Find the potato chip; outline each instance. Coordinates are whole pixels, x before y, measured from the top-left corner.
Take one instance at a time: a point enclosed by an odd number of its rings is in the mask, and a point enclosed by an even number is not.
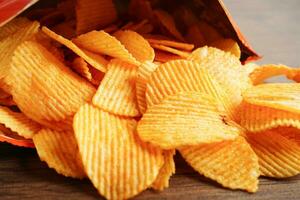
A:
[[[138,71],[136,82],[136,93],[139,110],[142,114],[145,113],[145,112],[147,108],[146,97],[146,92],[147,84],[150,78],[151,74],[155,71],[158,66],[155,64],[149,61],[146,61],[139,66]]]
[[[292,79],[296,74],[300,72],[299,69],[294,69],[284,65],[277,65],[270,64],[266,65],[263,65],[254,69],[250,75],[250,78],[253,84],[253,85],[257,85],[263,83],[263,81],[271,77],[280,75],[284,75],[288,78],[290,78]]]
[[[89,68],[89,69],[92,76],[92,78],[91,83],[96,86],[99,86],[104,77],[105,73],[102,72],[92,67]]]
[[[73,131],[68,131],[60,132],[49,129],[43,129],[33,136],[33,141],[35,145],[38,154],[41,160],[46,162],[49,167],[55,169],[57,173],[61,174],[68,177],[79,178],[84,178],[86,175],[84,171],[78,148],[75,137]]]
[[[0,106],[0,124],[3,124],[8,128],[15,132],[19,135],[23,137],[28,139],[32,138],[34,134],[38,132],[40,129],[40,125],[35,122],[31,120],[22,113],[14,112],[8,108],[3,106]]]
[[[134,119],[122,117],[111,114],[93,106],[86,104],[80,108],[74,118],[74,127],[76,138],[78,142],[80,152],[86,172],[93,184],[104,197],[108,199],[127,199],[136,195],[150,186],[156,178],[163,164],[164,158],[161,150],[141,141],[138,137],[135,132],[137,122]]]
[[[135,82],[137,75],[137,66],[133,65],[121,60],[115,59],[108,64],[108,70],[103,79],[102,82],[93,98],[93,104],[98,107],[106,111],[116,114],[124,116],[139,116],[140,114],[138,107],[136,96],[136,89]]]
[[[0,100],[0,105],[5,106],[15,106],[16,104],[13,100],[12,96],[8,96],[10,97],[2,98]]]
[[[90,81],[92,80],[92,75],[89,68],[87,63],[80,57],[78,57],[74,59],[72,63],[71,68],[81,76],[85,78]]]
[[[219,40],[223,38],[221,34],[211,25],[204,21],[201,21],[197,23],[198,28],[199,28],[201,33],[204,35],[205,40],[209,45],[212,42]]]
[[[249,192],[256,192],[258,188],[258,178],[260,174],[259,170],[258,159],[254,152],[246,141],[243,137],[238,137],[237,139],[230,141],[224,141],[216,143],[208,144],[202,144],[194,146],[181,148],[180,152],[184,159],[199,173],[211,179],[216,181],[225,187],[232,189],[241,189],[245,190]]]
[[[184,41],[184,39],[180,32],[177,30],[176,25],[174,20],[170,14],[163,10],[158,9],[153,11],[154,15],[157,19],[160,25],[162,26],[163,30],[165,29],[169,34],[173,36],[177,39],[181,41]]]
[[[267,131],[255,134],[249,133],[247,135],[247,140],[258,157],[261,175],[263,176],[279,178],[284,178],[294,176],[300,173],[300,147],[297,143],[282,136],[272,129]]]
[[[151,187],[156,190],[162,191],[164,189],[169,187],[169,182],[170,178],[174,173],[175,175],[175,165],[174,158],[173,158],[176,152],[175,150],[166,150],[163,152],[164,156],[164,164],[161,168],[157,177]]]
[[[230,53],[211,47],[205,47],[199,48],[193,51],[193,52],[188,59],[199,63],[200,65],[205,67],[219,83],[223,88],[224,92],[228,95],[233,105],[238,105],[242,102],[242,97],[241,93],[243,91],[251,86],[251,83],[247,73],[243,68],[238,58]]]
[[[78,0],[76,5],[76,30],[77,34],[81,34],[93,30],[105,27],[106,26],[117,20],[117,13],[113,0],[96,0],[98,1],[90,0]]]
[[[271,83],[269,84],[264,84],[255,86],[248,89],[243,93],[244,101],[245,101],[252,104],[269,107],[272,108],[300,114],[300,95],[299,97],[300,89],[300,83]]]
[[[191,61],[181,60],[176,60],[165,63],[159,66],[156,70],[151,76],[147,85],[147,90],[146,94],[147,104],[149,107],[155,104],[160,103],[163,99],[169,95],[173,95],[179,92],[183,91],[187,91],[202,92],[212,96],[222,104],[226,110],[228,115],[234,111],[234,107],[228,97],[224,92],[222,87],[216,80],[212,78],[211,74],[206,70],[205,66],[201,66],[196,63]]]
[[[155,50],[155,59],[153,60],[164,63],[167,62],[174,60],[183,59],[182,57],[177,55],[173,54],[163,51],[159,50]]]
[[[103,72],[106,72],[106,66],[108,62],[107,60],[100,55],[94,53],[80,48],[77,46],[71,41],[67,39],[62,37],[63,36],[58,35],[49,29],[45,27],[43,27],[42,30],[44,33],[54,40],[67,47],[70,49],[79,56],[81,57],[88,63],[95,68]]]
[[[25,41],[15,51],[11,65],[10,72],[6,79],[11,88],[11,93],[20,110],[27,116],[45,126],[63,121],[72,116],[84,102],[91,100],[91,99],[95,92],[95,88],[85,80],[79,77],[43,47],[39,44],[33,41]]]
[[[300,115],[295,113],[279,110],[273,108],[255,105],[250,104],[245,102],[243,102],[241,106],[242,106],[239,113],[241,119],[240,124],[241,126],[245,127],[248,131],[253,132],[259,132],[270,129],[280,127],[290,126],[293,127],[300,129]]]
[[[207,45],[207,41],[206,41],[202,32],[198,26],[197,25],[193,25],[189,27],[185,36],[186,41],[187,41],[193,44],[197,47],[201,47]]]
[[[272,130],[277,133],[283,136],[289,140],[291,140],[299,145],[300,145],[300,129],[292,127],[286,127],[282,126],[284,127],[280,127],[273,129]]]
[[[151,46],[156,49],[163,51],[167,51],[166,52],[174,54],[182,57],[185,58],[189,57],[190,53],[185,51],[180,50],[170,47],[159,44],[156,44],[152,43]]]
[[[164,40],[154,39],[148,38],[150,39],[147,39],[150,44],[158,44],[166,46],[175,48],[187,51],[190,51],[194,49],[194,44],[191,44],[185,43],[169,40]]]
[[[239,135],[240,131],[239,127],[233,126],[227,121],[231,121],[223,117],[225,116],[224,112],[219,109],[219,106],[215,99],[203,93],[182,92],[175,95],[171,95],[164,99],[161,103],[149,107],[138,124],[138,133],[142,140],[151,143],[164,149],[171,149],[188,145],[196,145],[202,143],[208,143],[233,139]]]
[[[239,46],[237,42],[234,40],[230,38],[225,38],[227,39],[222,39],[215,41],[211,43],[210,42],[210,46],[220,49],[224,51],[229,52],[236,56],[236,57],[240,59],[241,55],[241,51]]]
[[[1,40],[5,38],[10,36],[23,28],[30,25],[32,23],[26,18],[23,17],[19,17],[14,19],[5,25],[0,28],[0,40]]]
[[[50,29],[54,30],[53,31],[59,35],[63,36],[62,37],[70,39],[76,36],[75,23],[77,23],[73,20],[69,20],[71,21],[66,21],[56,25]]]
[[[137,60],[133,57],[123,45],[114,37],[103,31],[91,31],[91,32],[81,35],[76,38],[75,37],[72,41],[79,46],[94,53],[103,54],[110,56],[114,58],[118,58],[129,62],[134,64],[138,64]]]
[[[127,30],[123,31],[119,31],[114,34],[114,35],[124,46],[139,62],[152,61],[154,60],[155,54],[153,49],[150,45],[148,41],[142,37],[142,36],[135,32],[130,30]]]
[[[2,99],[10,97],[11,95],[0,88],[0,99]]]

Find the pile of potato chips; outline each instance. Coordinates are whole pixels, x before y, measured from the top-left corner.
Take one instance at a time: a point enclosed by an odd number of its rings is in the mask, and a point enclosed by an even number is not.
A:
[[[155,1],[131,0],[129,8],[130,20],[118,19],[117,10],[112,0],[89,1],[77,0],[75,9],[74,2],[69,0],[61,3],[55,9],[34,11],[31,16],[39,16],[42,24],[47,24],[48,28],[25,18],[17,18],[0,29],[0,132],[7,135],[14,134],[33,141],[40,158],[61,175],[76,178],[89,178],[101,195],[108,199],[125,199],[130,198],[149,188],[156,190],[162,190],[169,187],[169,179],[175,172],[174,154],[177,150],[188,163],[198,172],[227,188],[256,192],[258,188],[259,176],[282,178],[294,176],[300,173],[300,96],[300,70],[282,65],[269,65],[259,66],[253,63],[242,65],[240,61],[241,51],[237,42],[229,38],[224,38],[212,25],[189,16],[189,27],[185,34],[178,30],[174,19],[170,13],[155,7]],[[292,83],[263,83],[266,79],[277,75],[283,75],[296,82]],[[64,20],[58,20],[62,14]]]

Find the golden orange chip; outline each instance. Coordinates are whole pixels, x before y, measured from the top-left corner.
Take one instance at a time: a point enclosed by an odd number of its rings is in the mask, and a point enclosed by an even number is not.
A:
[[[93,30],[105,27],[113,22],[117,19],[117,13],[113,0],[96,0],[98,1],[90,0],[78,0],[76,6],[76,30],[77,34],[81,34]]]
[[[2,27],[0,29],[0,40],[4,39],[4,38],[8,37],[13,34],[25,27],[29,25],[31,23],[27,18],[21,17],[19,17],[14,19]]]
[[[150,186],[155,180],[164,161],[164,158],[161,150],[141,141],[135,132],[137,121],[131,118],[127,118],[111,114],[93,106],[86,104],[80,108],[74,118],[74,129],[80,152],[87,175],[93,184],[104,197],[108,199],[127,199],[136,195]]]
[[[230,141],[224,141],[216,143],[208,144],[202,144],[194,146],[181,148],[180,152],[184,159],[198,172],[206,177],[216,181],[225,187],[232,189],[241,189],[245,190],[249,192],[256,192],[258,188],[258,178],[260,174],[259,170],[258,159],[254,152],[246,141],[243,137],[238,137],[237,139]]]
[[[245,127],[248,131],[253,132],[259,132],[270,129],[280,127],[290,126],[293,127],[300,129],[300,115],[295,113],[275,109],[268,107],[261,106],[249,104],[250,103],[243,102],[239,113],[241,120],[240,122],[241,126]]]
[[[225,116],[224,112],[219,109],[219,106],[215,99],[210,96],[203,93],[183,92],[168,96],[161,103],[149,107],[139,122],[137,130],[139,135],[143,141],[149,142],[164,149],[171,149],[188,145],[196,145],[202,143],[208,143],[233,139],[239,135],[240,131],[239,127],[231,125],[224,116]]]
[[[81,76],[85,78],[90,81],[92,80],[92,75],[89,68],[87,63],[80,57],[78,57],[74,59],[72,63],[71,68]]]
[[[176,27],[175,22],[171,15],[165,11],[157,9],[153,11],[154,16],[156,17],[159,23],[162,27],[164,29],[166,29],[166,31],[177,39],[181,41],[184,41],[184,39],[180,32],[178,31]]]
[[[84,171],[81,159],[75,137],[73,131],[66,131],[62,132],[56,131],[49,129],[43,129],[33,136],[33,141],[35,145],[38,154],[41,160],[46,162],[50,168],[55,169],[58,173],[68,177],[79,178],[84,178],[86,175]]]
[[[88,63],[95,68],[103,72],[106,72],[106,66],[108,62],[107,60],[100,55],[80,48],[77,46],[71,41],[67,39],[62,37],[63,36],[58,35],[46,27],[43,27],[42,29],[44,33],[54,40],[67,47],[70,49],[79,56],[81,57]]]
[[[163,63],[174,60],[183,59],[183,57],[173,54],[163,51],[159,50],[156,49],[155,52],[155,58],[154,60],[159,62],[163,62]]]
[[[28,139],[32,138],[33,135],[39,131],[40,127],[40,125],[35,122],[31,120],[22,113],[14,112],[9,109],[9,108],[2,106],[0,106],[0,124],[3,124],[8,128],[15,132],[19,135],[23,137]]]
[[[194,44],[191,44],[185,43],[169,40],[164,40],[154,39],[148,38],[150,39],[147,39],[150,44],[158,44],[166,46],[175,48],[184,50],[189,51],[193,50],[194,48]]]
[[[76,38],[75,37],[72,41],[79,46],[94,53],[103,54],[110,56],[114,58],[118,58],[129,62],[134,64],[138,64],[137,60],[132,56],[120,41],[119,41],[114,37],[103,31],[91,31],[91,32],[81,35]]]
[[[193,52],[188,59],[196,62],[205,67],[219,83],[232,102],[232,104],[237,106],[241,103],[242,99],[242,91],[243,91],[251,86],[251,83],[247,73],[243,68],[238,58],[230,53],[211,47],[204,46],[206,47],[199,48],[193,51]]]
[[[283,65],[279,65],[269,64],[267,65],[263,65],[259,67],[256,67],[250,74],[250,78],[253,84],[253,85],[257,85],[263,83],[263,81],[271,77],[280,75],[284,75],[288,78],[292,79],[296,74],[300,73],[299,69],[291,68],[287,66]]]
[[[280,110],[284,110],[289,112],[296,113],[300,114],[300,83],[272,83],[268,84],[264,84],[255,86],[248,89],[243,93],[244,101],[256,105],[264,106]]]
[[[92,67],[89,68],[89,69],[92,76],[92,78],[91,83],[96,86],[99,86],[104,77],[105,73],[102,72]]]
[[[164,189],[169,187],[169,182],[170,178],[175,172],[175,165],[174,158],[173,158],[176,152],[175,150],[166,150],[163,152],[164,156],[164,165],[162,166],[156,179],[152,185],[151,187],[156,190],[162,191]]]
[[[133,65],[121,60],[113,59],[108,65],[108,70],[103,79],[93,99],[93,104],[98,107],[115,114],[126,116],[139,116],[140,114],[138,107],[136,96],[136,91],[135,82],[137,75],[137,66]]]
[[[146,61],[139,66],[138,71],[136,82],[136,93],[139,110],[142,114],[146,112],[147,107],[146,98],[146,92],[147,84],[150,78],[151,74],[155,71],[158,66],[155,64],[149,61]]]
[[[206,65],[201,66],[195,62],[183,60],[174,60],[160,65],[152,75],[148,82],[147,87],[146,97],[148,106],[151,107],[152,105],[160,103],[163,99],[169,95],[173,95],[179,92],[183,91],[187,91],[202,92],[212,96],[222,105],[223,105],[228,115],[232,114],[234,110],[234,106],[227,95],[224,93],[223,88],[211,75],[206,69]]]
[[[180,50],[170,47],[159,44],[156,44],[152,43],[151,46],[156,49],[170,53],[180,56],[184,58],[185,58],[189,57],[190,53],[185,51]]]
[[[289,140],[291,140],[299,145],[300,145],[300,129],[292,127],[291,127],[284,126],[280,127],[273,129],[272,130],[281,135],[285,137]]]
[[[155,54],[153,49],[150,45],[148,41],[142,37],[142,36],[135,32],[130,30],[127,30],[123,31],[119,31],[114,34],[114,35],[124,46],[139,62],[152,61],[154,60]]]
[[[300,173],[300,146],[295,142],[284,137],[274,130],[268,130],[268,131],[257,133],[256,134],[250,133],[247,134],[247,140],[258,157],[259,161],[260,171],[262,176],[272,177],[279,178],[284,178],[294,176]]]
[[[207,43],[202,32],[199,27],[195,24],[196,25],[193,25],[189,27],[185,36],[186,41],[187,41],[193,44],[197,47],[201,47],[207,45]]]
[[[15,50],[11,65],[10,72],[5,79],[11,88],[11,93],[15,102],[23,113],[30,118],[46,126],[50,124],[60,122],[75,114],[75,113],[82,104],[91,99],[95,92],[95,88],[89,83],[75,74],[59,60],[49,52],[41,45],[33,41],[25,41]]]
[[[210,46],[215,47],[224,51],[229,52],[236,56],[236,57],[240,59],[241,55],[241,51],[239,46],[237,42],[234,40],[230,38],[225,38],[227,39],[222,39],[215,41],[214,40],[211,44],[210,42]]]
[[[211,25],[204,21],[201,21],[197,23],[198,28],[199,28],[201,33],[203,34],[205,39],[208,44],[210,44],[212,42],[219,40],[223,38],[221,34]]]

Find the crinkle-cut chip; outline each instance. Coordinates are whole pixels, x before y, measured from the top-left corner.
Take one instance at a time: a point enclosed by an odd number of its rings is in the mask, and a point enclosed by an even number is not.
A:
[[[40,129],[40,125],[27,117],[22,113],[14,112],[8,108],[3,106],[0,106],[0,123],[5,125],[8,128],[15,132],[19,135],[23,137],[28,139],[32,138],[34,134],[38,132]]]
[[[188,59],[199,63],[200,65],[205,67],[219,83],[223,87],[225,92],[229,97],[233,104],[237,106],[241,103],[242,99],[242,91],[250,87],[251,83],[248,75],[241,64],[238,58],[230,53],[220,50],[216,48],[210,47],[204,46],[206,47],[199,48],[193,51],[193,52]]]
[[[269,84],[263,84],[252,87],[243,92],[243,99],[247,102],[256,105],[264,106],[280,110],[284,110],[290,112],[300,114],[300,83],[271,83]]]
[[[68,177],[79,178],[84,178],[86,175],[84,171],[80,155],[78,150],[78,146],[73,131],[65,131],[61,132],[49,129],[43,129],[33,136],[33,141],[35,145],[38,154],[41,160],[46,162],[50,168],[55,169],[57,173],[61,174]]]
[[[0,29],[0,40],[1,40],[15,33],[21,29],[27,26],[31,23],[27,18],[21,17],[19,17],[14,19],[2,27]]]
[[[153,11],[154,15],[157,19],[159,24],[161,25],[163,30],[165,30],[171,35],[177,39],[181,41],[184,41],[184,39],[183,37],[176,27],[175,21],[174,20],[170,14],[163,10],[158,9]]]
[[[263,81],[271,77],[280,75],[284,75],[288,78],[292,79],[296,74],[300,73],[299,69],[291,68],[287,66],[283,65],[282,65],[266,64],[268,65],[263,65],[255,68],[250,74],[250,78],[253,84],[253,85],[257,85],[263,83]]]
[[[283,127],[287,126],[294,127],[300,129],[300,114],[298,114],[281,110],[279,110],[267,107],[249,104],[250,103],[243,102],[241,106],[239,114],[241,119],[240,123],[242,127],[246,128],[248,131],[253,132],[259,132],[270,129],[284,126]]]
[[[186,41],[187,41],[194,44],[197,47],[201,47],[207,45],[207,43],[202,32],[199,27],[195,24],[196,25],[193,25],[189,27],[185,36]]]
[[[95,68],[103,72],[106,72],[107,68],[106,66],[108,62],[105,58],[98,54],[96,54],[87,50],[83,49],[80,48],[71,41],[57,34],[46,27],[43,27],[42,30],[44,33],[54,40],[67,47],[71,50],[76,54],[81,57],[88,63]]]
[[[105,75],[106,74],[92,67],[90,67],[90,72],[92,76],[92,78],[91,83],[96,86],[99,86]]]
[[[182,92],[175,95],[171,95],[165,98],[161,103],[149,107],[140,121],[137,129],[139,135],[143,141],[149,142],[164,149],[171,149],[188,145],[196,145],[202,143],[208,143],[226,140],[230,140],[236,138],[240,132],[240,128],[236,126],[230,125],[229,120],[224,117],[225,116],[224,112],[219,109],[219,105],[216,100],[212,97],[203,93]]]
[[[85,34],[81,35],[76,38],[75,37],[72,41],[79,46],[85,49],[95,53],[102,54],[110,56],[114,58],[118,58],[123,60],[134,64],[138,64],[138,62],[121,43],[121,42],[114,37],[103,31],[92,31]]]
[[[75,114],[79,107],[87,101],[90,101],[95,92],[95,88],[88,82],[78,76],[42,46],[34,41],[25,41],[15,51],[12,60],[10,71],[6,79],[11,88],[11,93],[15,102],[23,113],[30,118],[46,126],[50,124],[48,123],[60,122]]]
[[[137,66],[131,64],[121,60],[113,59],[108,65],[108,70],[103,79],[92,101],[94,105],[107,111],[116,114],[124,116],[139,116],[140,114],[138,107],[136,96],[136,88],[135,83],[137,75]]]
[[[87,62],[86,64],[85,60],[80,57],[78,57],[74,59],[72,63],[71,68],[81,76],[85,78],[90,81],[92,80],[92,75],[89,68]]]
[[[201,66],[194,62],[185,60],[175,60],[163,64],[159,66],[151,76],[149,80],[147,85],[146,98],[148,107],[160,103],[163,99],[169,95],[173,95],[179,92],[187,91],[202,92],[212,96],[219,101],[221,105],[223,105],[226,111],[228,116],[233,114],[234,106],[228,97],[224,92],[222,87],[218,83],[205,68],[205,65]]]
[[[136,195],[150,186],[156,178],[163,164],[164,158],[161,149],[149,145],[140,140],[135,132],[137,123],[135,119],[122,117],[117,115],[111,114],[93,106],[86,104],[79,109],[74,118],[74,126],[75,134],[79,147],[79,149],[87,175],[94,185],[102,195],[108,199],[127,199]]]
[[[198,28],[199,28],[201,33],[204,35],[205,40],[209,45],[210,43],[223,38],[223,36],[211,25],[204,21],[201,21],[197,23]]]
[[[240,59],[241,55],[241,51],[239,46],[237,42],[234,40],[230,38],[225,38],[227,39],[222,39],[215,41],[211,43],[210,42],[210,46],[215,47],[224,51],[229,52],[236,56],[236,57]]]
[[[117,17],[117,13],[113,0],[78,0],[76,6],[75,11],[76,9],[76,30],[77,34],[80,34],[85,33],[89,31],[97,29],[102,28],[112,23],[117,20],[118,16]]]
[[[284,178],[294,176],[300,173],[300,146],[296,142],[285,137],[280,134],[274,130],[270,130],[262,132],[256,134],[250,133],[247,134],[246,138],[248,142],[258,157],[261,175],[264,176],[278,178]]]
[[[185,51],[176,49],[171,47],[165,46],[160,44],[156,44],[152,43],[151,46],[155,49],[156,49],[170,53],[180,56],[184,58],[188,58],[190,56],[190,52]]]
[[[33,37],[38,31],[39,27],[39,23],[35,21],[27,24],[23,27],[19,28],[17,32],[11,35],[0,41],[0,79],[4,78],[7,74],[9,70],[10,66],[9,66],[13,53],[18,46],[20,44],[24,41]]]
[[[119,31],[114,34],[114,35],[124,46],[139,62],[152,61],[153,61],[155,56],[154,49],[150,46],[149,42],[136,32],[130,30],[127,30],[123,31]]]
[[[190,51],[194,49],[194,44],[191,44],[179,42],[171,40],[166,40],[154,39],[148,38],[150,39],[147,39],[150,44],[158,44],[166,46],[171,47],[178,49],[181,49],[186,51]]]
[[[146,94],[147,84],[150,78],[151,75],[155,70],[159,66],[149,61],[146,61],[139,66],[138,71],[136,82],[136,93],[138,105],[139,109],[142,114],[146,112],[147,107],[146,98]]]
[[[204,176],[216,181],[225,187],[232,189],[240,189],[245,190],[249,192],[256,192],[258,188],[258,178],[260,174],[259,169],[258,159],[254,152],[246,141],[243,137],[238,137],[237,139],[230,141],[224,141],[216,143],[195,145],[197,146],[184,147],[179,150],[184,159],[198,172]]]
[[[2,98],[0,100],[0,105],[5,106],[15,106],[16,104],[13,100],[12,96],[8,96],[10,97]]]
[[[157,177],[151,187],[156,190],[157,190],[161,191],[169,187],[169,182],[170,178],[175,172],[175,165],[174,158],[173,158],[176,152],[175,150],[166,150],[163,152],[164,156],[164,164],[161,168]]]
[[[155,57],[154,61],[163,62],[163,63],[174,60],[183,59],[183,57],[170,53],[164,51],[158,50],[156,48],[155,53]]]

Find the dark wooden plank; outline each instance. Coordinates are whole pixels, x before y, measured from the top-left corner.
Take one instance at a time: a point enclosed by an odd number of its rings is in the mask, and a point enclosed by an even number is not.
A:
[[[300,18],[299,5],[300,7],[300,0],[294,0],[285,1],[277,0],[255,0],[247,1],[225,0],[225,2],[234,17],[247,37],[251,42],[256,50],[265,57],[260,63],[285,63],[292,66],[299,66],[300,38],[300,26],[298,25]],[[59,199],[101,199],[101,198],[88,180],[76,180],[58,175],[54,170],[48,168],[45,163],[38,160],[35,150],[29,149],[16,148],[6,144],[0,144],[0,199]],[[240,191],[233,191],[223,188],[217,184],[200,176],[191,169],[183,160],[179,155],[176,159],[177,171],[176,175],[172,177],[169,189],[159,193],[148,190],[139,195],[136,199],[220,199],[224,200],[229,199],[290,199],[295,200],[300,199],[300,175],[286,180],[260,179],[260,186],[259,191],[255,194],[250,194]]]

